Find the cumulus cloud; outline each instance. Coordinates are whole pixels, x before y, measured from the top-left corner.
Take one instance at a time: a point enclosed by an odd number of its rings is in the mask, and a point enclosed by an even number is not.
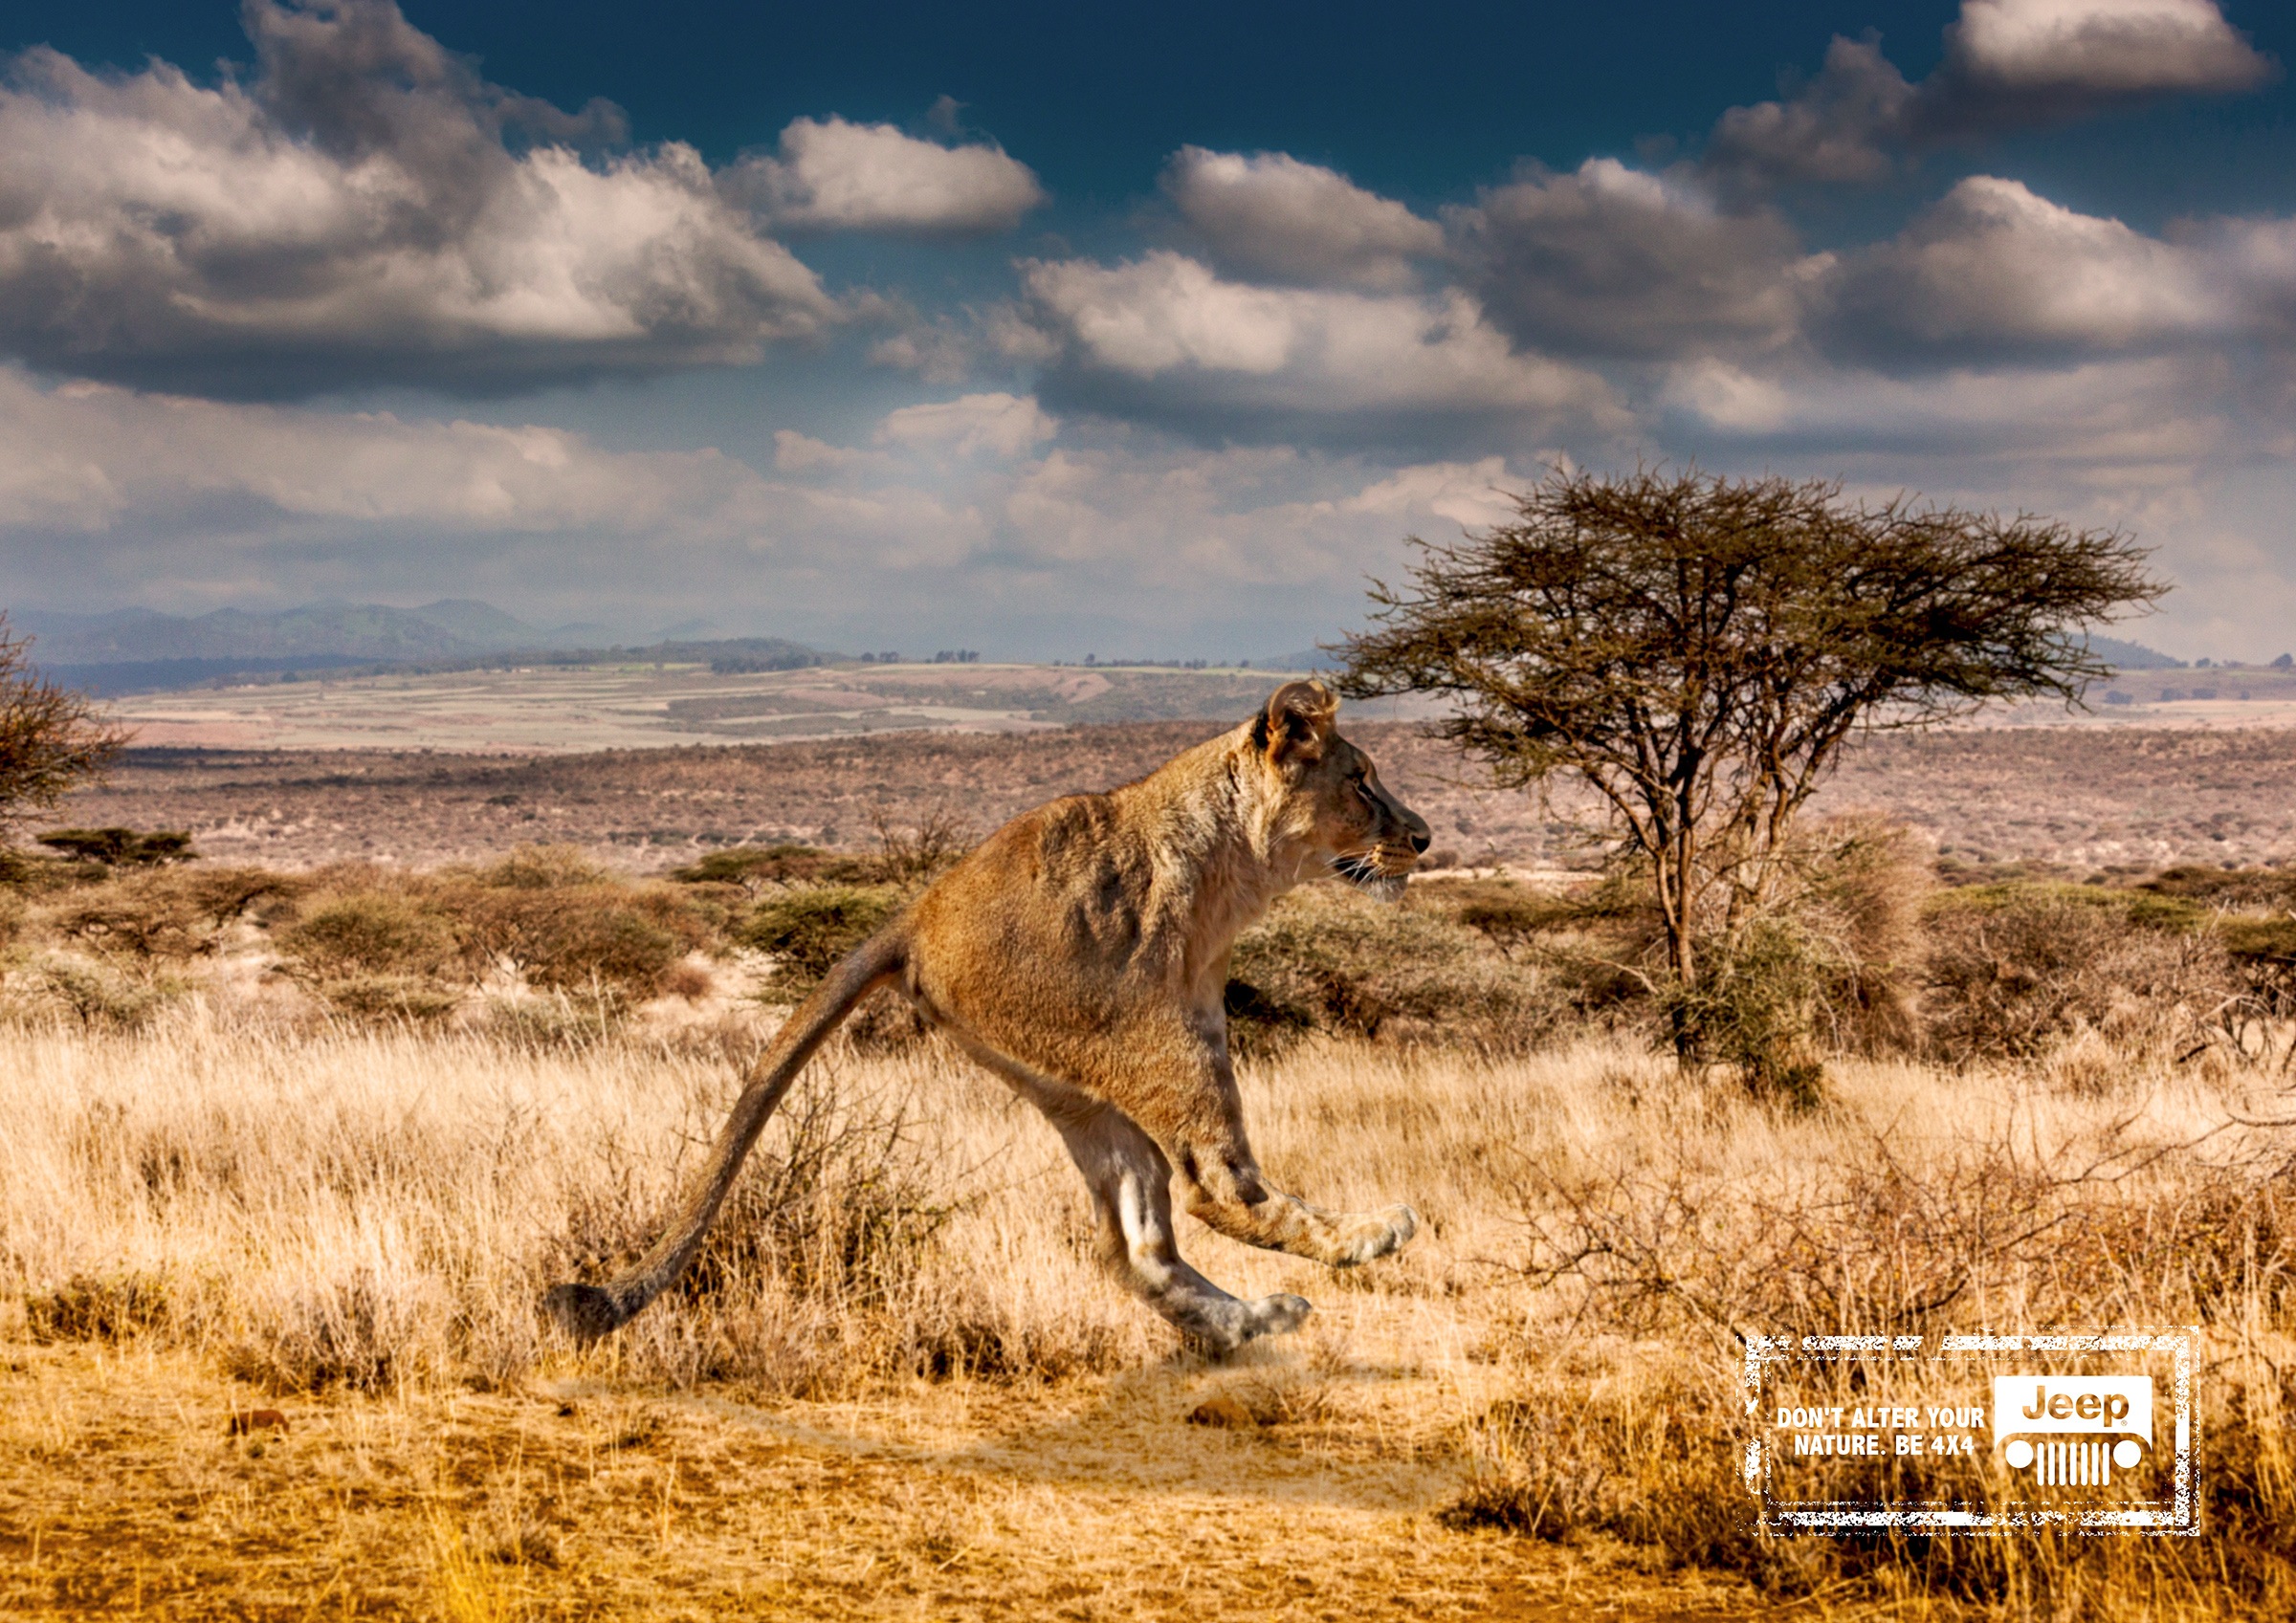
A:
[[[602,104],[570,116],[491,86],[382,0],[252,1],[244,15],[259,59],[253,78],[203,88],[163,62],[132,75],[95,75],[45,48],[16,57],[0,94],[0,348],[51,369],[229,394],[297,393],[390,378],[481,387],[525,379],[753,359],[768,342],[816,334],[840,315],[810,271],[722,199],[698,154],[682,144],[586,163],[572,144],[614,136],[618,117]]]
[[[1161,178],[1161,186],[1215,264],[1242,274],[1312,285],[1344,285],[1381,290],[1408,289],[1416,280],[1412,260],[1441,253],[1442,230],[1399,203],[1363,189],[1335,171],[1278,153],[1239,154],[1215,152],[1190,144],[1171,157]]]
[[[1837,343],[1874,352],[2001,360],[2014,353],[2119,351],[2223,332],[2235,318],[2220,281],[2200,254],[2138,233],[2118,220],[2082,214],[2037,195],[2019,181],[1983,175],[1965,178],[1894,239],[1843,259],[1835,282],[1831,329]]]
[[[1564,416],[1615,428],[1620,419],[1607,387],[1594,375],[1512,347],[1469,296],[1457,290],[1433,297],[1258,286],[1225,280],[1201,262],[1167,250],[1114,266],[1080,260],[1029,263],[1024,278],[1035,329],[1057,348],[1048,385],[1103,408],[1155,415],[1252,411],[1294,425],[1314,420],[1490,417],[1537,423]]]
[[[1033,171],[992,144],[945,145],[907,135],[891,124],[861,124],[831,117],[795,120],[781,133],[778,157],[752,156],[732,166],[723,177],[724,189],[780,227],[796,230],[874,230],[936,234],[982,233],[1006,230],[1048,199]]]
[[[1673,356],[1687,349],[1766,347],[1781,342],[1797,330],[1803,286],[1823,265],[1801,254],[1792,229],[1770,209],[1729,210],[1687,176],[1657,176],[1600,157],[1564,175],[1534,167],[1511,185],[1486,190],[1472,208],[1453,210],[1448,218],[1468,282],[1496,323],[1520,342],[1563,354],[1620,357]]]
[[[2226,21],[2215,0],[1965,0],[1946,33],[1944,60],[1932,76],[1913,86],[1882,55],[1878,38],[1833,38],[1820,75],[1779,99],[1729,109],[1716,123],[1701,161],[1709,173],[1726,184],[1751,188],[1798,183],[1872,184],[1893,174],[1908,152],[1939,141],[1986,131],[2064,121],[2131,103],[2176,94],[2229,94],[2256,88],[2274,77],[2278,69]]]
[[[1784,183],[1871,184],[1886,180],[1894,170],[1918,100],[1916,90],[1881,53],[1878,37],[1853,41],[1838,35],[1831,40],[1821,73],[1791,98],[1731,108],[1717,121],[1703,158],[1708,173],[1740,187],[1760,188]]]

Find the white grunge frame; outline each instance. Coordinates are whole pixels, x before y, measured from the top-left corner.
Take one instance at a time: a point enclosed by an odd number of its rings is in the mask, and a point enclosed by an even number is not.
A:
[[[2096,1534],[2119,1532],[2190,1536],[2199,1534],[2193,1383],[2196,1325],[2165,1329],[2076,1329],[2022,1335],[1952,1334],[1934,1338],[1917,1336],[1745,1336],[1744,1390],[1747,1419],[1757,1433],[1745,1447],[1742,1471],[1762,1530],[1775,1533],[1852,1534],[1893,1530],[1912,1534],[2001,1534],[2048,1527]],[[1789,1368],[1860,1361],[1930,1375],[1960,1366],[1972,1380],[1987,1380],[2008,1358],[2108,1357],[2116,1353],[2173,1358],[2171,1492],[2163,1499],[2085,1507],[2010,1492],[1985,1502],[1898,1503],[1835,1500],[1783,1500],[1774,1491],[1772,1464],[1779,1442],[1767,1401],[1772,1377]],[[1986,1451],[1997,1478],[2001,1470],[1990,1445]]]

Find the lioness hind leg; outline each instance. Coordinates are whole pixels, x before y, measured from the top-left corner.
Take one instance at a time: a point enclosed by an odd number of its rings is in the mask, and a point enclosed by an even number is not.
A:
[[[1247,1302],[1220,1289],[1180,1258],[1173,1230],[1169,1188],[1171,1166],[1152,1139],[1120,1111],[1105,1105],[1056,1123],[1092,1194],[1097,1229],[1097,1248],[1104,1262],[1152,1307],[1192,1338],[1214,1351],[1228,1351],[1260,1335],[1292,1331],[1308,1318],[1312,1305],[1297,1296],[1277,1294]]]

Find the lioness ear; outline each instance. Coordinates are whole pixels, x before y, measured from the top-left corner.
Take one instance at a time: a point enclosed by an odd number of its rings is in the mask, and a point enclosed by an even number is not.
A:
[[[1292,759],[1318,759],[1334,729],[1339,700],[1318,681],[1303,680],[1287,683],[1271,695],[1260,724],[1253,730],[1270,760],[1279,764]]]

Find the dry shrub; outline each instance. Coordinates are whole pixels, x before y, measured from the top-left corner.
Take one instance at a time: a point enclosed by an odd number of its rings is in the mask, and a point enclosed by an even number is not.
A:
[[[244,1286],[240,1293],[241,1326],[221,1349],[221,1364],[234,1376],[278,1392],[315,1393],[335,1387],[374,1393],[420,1375],[422,1355],[439,1340],[426,1321],[436,1317],[431,1290],[422,1282],[405,1278],[394,1268],[374,1265],[337,1275],[299,1273]]]
[[[522,850],[475,875],[475,885],[443,884],[431,906],[455,916],[466,964],[480,974],[498,960],[513,962],[531,985],[547,990],[642,999],[663,995],[673,969],[688,954],[710,943],[713,935],[689,898],[668,884],[621,884],[573,847],[539,846]]]
[[[541,890],[479,891],[467,899],[462,913],[465,959],[511,961],[532,986],[554,991],[610,995],[641,1000],[664,994],[673,971],[687,954],[709,940],[705,927],[666,888],[601,885]]]
[[[1429,908],[1385,907],[1336,884],[1308,887],[1289,896],[1236,942],[1226,998],[1232,1042],[1246,1054],[1275,1053],[1302,1036],[1321,1034],[1411,1043],[1446,1042],[1490,1053],[1521,1052],[1548,1039],[1566,1011],[1535,969],[1512,963],[1483,935]]]
[[[887,1375],[1044,1380],[1118,1367],[1134,1343],[1096,1318],[1014,1311],[1012,1283],[968,1266],[943,1245],[950,1223],[977,1202],[960,1191],[967,1169],[935,1165],[912,1097],[879,1088],[841,1086],[838,1077],[806,1077],[778,1111],[691,1267],[634,1334],[646,1359],[676,1382],[740,1379],[796,1395],[837,1395]],[[577,1202],[550,1268],[593,1277],[626,1267],[658,1233],[662,1213],[601,1186]]]
[[[1925,949],[1923,908],[1935,888],[1931,848],[1925,838],[1876,814],[1853,813],[1815,822],[1798,835],[1789,851],[1792,866],[1782,910],[1821,946],[1813,955],[1824,966],[1817,1013],[1820,1040],[1836,1051],[1876,1055],[1911,1052],[1921,1045],[1915,997]]]
[[[27,1326],[34,1342],[99,1341],[116,1342],[164,1326],[170,1311],[170,1292],[164,1275],[133,1271],[106,1275],[76,1274],[55,1288],[30,1293],[25,1300]]]
[[[978,835],[969,823],[943,806],[927,812],[915,825],[900,825],[880,810],[872,820],[878,844],[872,878],[904,890],[917,889],[957,863],[978,843]]]
[[[2188,900],[2203,906],[2273,910],[2285,914],[2296,909],[2296,869],[2266,867],[2227,867],[2199,865],[2179,865],[2166,869],[2143,882],[2138,888],[2151,893]]]
[[[1941,895],[1928,913],[1930,942],[1924,1006],[1929,1034],[1940,1054],[1956,1061],[2039,1057],[2090,1030],[2104,1035],[2124,1057],[2180,1058],[2214,1045],[2223,1032],[2223,1015],[2246,989],[2215,932],[2198,929],[2190,909],[2156,905],[2143,895],[2067,886],[1986,887]]]
[[[2280,1614],[2296,1597],[2296,1568],[2283,1530],[2296,1510],[2296,1469],[2283,1417],[2296,1392],[2277,1352],[2296,1297],[2296,1200],[2284,1178],[2285,1148],[2263,1136],[2237,1143],[2141,1110],[2113,1113],[2020,1095],[2012,1108],[1976,1097],[1946,1118],[1913,1109],[1884,1127],[1847,1102],[1826,1116],[1782,1128],[1710,1086],[1635,1105],[1648,1120],[1622,1145],[1526,1151],[1517,1197],[1529,1244],[1520,1265],[1572,1329],[1567,1339],[1508,1347],[1517,1393],[1481,1415],[1472,1437],[1483,1470],[1451,1519],[1550,1538],[1616,1537],[1662,1561],[1739,1570],[1774,1591],[2064,1618]],[[2044,1530],[1984,1539],[1760,1537],[1735,1463],[1752,1436],[1743,1406],[1741,1338],[1757,1334],[1935,1335],[1955,1330],[2020,1331],[2098,1325],[2199,1325],[2211,1354],[2201,1391],[2206,1533],[2200,1540],[2092,1537]],[[1844,1495],[1905,1500],[1991,1497],[1986,1465],[1968,1457],[1888,1457],[1845,1464]],[[1832,1371],[1843,1406],[1873,1399],[1875,1376],[1846,1360]],[[1929,1399],[1894,1383],[1895,1402]]]
[[[580,847],[563,844],[529,845],[519,849],[475,874],[479,884],[499,889],[546,890],[611,885],[616,877]]]
[[[2032,1527],[1995,1537],[1941,1537],[1893,1530],[1826,1536],[1761,1531],[1737,1464],[1752,1437],[1737,1367],[1727,1357],[1682,1358],[1661,1371],[1590,1370],[1585,1359],[1561,1360],[1526,1371],[1523,1394],[1494,1404],[1475,1420],[1468,1441],[1480,1463],[1473,1483],[1443,1512],[1445,1521],[1575,1545],[1599,1535],[1617,1539],[1666,1568],[1697,1567],[1742,1575],[1777,1601],[1827,1595],[1839,1601],[1935,1607],[1942,1614],[2086,1619],[2285,1615],[2296,1599],[2296,1568],[2284,1529],[2296,1502],[2285,1418],[2288,1396],[2267,1364],[2251,1356],[2235,1360],[2200,1388],[2205,1530],[2199,1538],[2086,1535],[2068,1527]],[[1843,1462],[1832,1486],[1847,1501],[1991,1502],[1997,1492],[1976,1457],[1920,1455]],[[1846,1359],[1831,1371],[1832,1401],[1848,1408],[1869,1399],[1873,1371]],[[1929,1399],[1897,1385],[1898,1396]]]

